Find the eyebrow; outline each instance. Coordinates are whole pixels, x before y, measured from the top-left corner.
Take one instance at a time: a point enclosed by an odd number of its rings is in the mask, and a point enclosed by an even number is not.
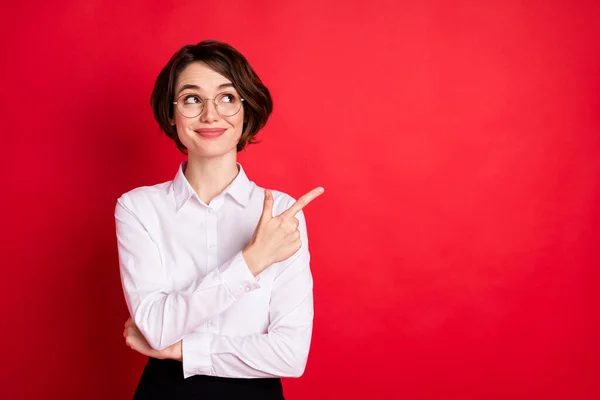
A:
[[[200,90],[200,87],[196,85],[192,84],[185,84],[179,89],[178,94],[187,89]],[[225,83],[220,85],[219,85],[218,89],[222,89],[230,87],[234,87],[232,83]]]

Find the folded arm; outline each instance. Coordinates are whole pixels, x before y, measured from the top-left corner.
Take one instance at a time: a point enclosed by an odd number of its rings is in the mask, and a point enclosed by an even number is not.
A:
[[[184,377],[199,374],[243,378],[282,377],[297,377],[303,374],[306,364],[311,340],[313,320],[313,282],[309,264],[310,257],[308,249],[305,220],[302,211],[298,216],[303,245],[299,251],[287,261],[282,273],[274,279],[269,310],[269,325],[266,333],[247,336],[227,336],[202,332],[192,332],[184,337],[182,347]]]
[[[193,281],[185,290],[173,291],[167,287],[168,277],[162,265],[158,248],[139,219],[131,211],[131,205],[125,194],[117,202],[115,215],[121,279],[128,308],[135,324],[153,349],[162,350],[176,343],[207,320],[224,311],[247,292],[260,287],[253,276],[240,252],[203,278]]]

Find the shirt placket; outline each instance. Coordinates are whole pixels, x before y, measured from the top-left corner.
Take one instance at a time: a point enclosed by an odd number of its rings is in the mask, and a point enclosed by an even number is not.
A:
[[[222,203],[222,198],[215,198],[206,209],[206,237],[207,259],[207,269],[206,274],[207,274],[219,267],[218,250],[218,213]],[[206,322],[206,328],[208,332],[218,332],[218,316],[215,316]]]

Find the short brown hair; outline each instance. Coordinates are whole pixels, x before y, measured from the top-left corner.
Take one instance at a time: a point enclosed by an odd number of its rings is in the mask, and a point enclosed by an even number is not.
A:
[[[237,152],[242,151],[248,144],[257,143],[255,136],[265,125],[272,111],[273,105],[269,91],[252,68],[244,56],[229,44],[213,40],[204,40],[195,45],[185,45],[173,55],[157,77],[151,97],[151,104],[155,120],[166,135],[176,143],[177,147],[182,153],[187,154],[187,149],[178,137],[176,127],[170,124],[174,117],[174,111],[173,98],[177,79],[182,70],[193,62],[202,62],[231,81],[234,87],[245,100],[243,104],[244,110],[244,121],[241,138],[237,146]]]

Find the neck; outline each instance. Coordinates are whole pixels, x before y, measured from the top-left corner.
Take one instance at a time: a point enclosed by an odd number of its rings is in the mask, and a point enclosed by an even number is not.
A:
[[[236,153],[232,153],[217,157],[212,158],[194,157],[191,153],[188,157],[187,164],[184,174],[186,178],[202,202],[209,204],[211,200],[219,194],[234,180],[238,173],[236,158]]]

